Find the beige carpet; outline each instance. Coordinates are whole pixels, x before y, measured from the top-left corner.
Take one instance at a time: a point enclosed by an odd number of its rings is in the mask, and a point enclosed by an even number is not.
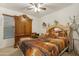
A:
[[[78,56],[78,54],[74,52],[66,52],[61,56]]]
[[[20,49],[9,47],[8,48],[0,49],[0,56],[23,56],[22,51],[21,53]]]
[[[23,56],[23,54],[20,49],[10,47],[6,48],[0,49],[0,56]],[[73,52],[66,52],[61,56],[79,56]]]

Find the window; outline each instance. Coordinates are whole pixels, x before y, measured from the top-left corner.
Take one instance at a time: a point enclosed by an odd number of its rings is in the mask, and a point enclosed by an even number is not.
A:
[[[14,38],[15,31],[15,27],[14,18],[11,16],[4,15],[4,39],[13,38]]]

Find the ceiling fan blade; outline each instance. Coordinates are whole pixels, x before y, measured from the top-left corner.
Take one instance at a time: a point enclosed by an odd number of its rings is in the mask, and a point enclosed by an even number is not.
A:
[[[30,3],[28,4],[34,5],[34,3]]]
[[[38,4],[34,3],[28,3],[32,6],[36,6]]]
[[[32,10],[34,8],[24,8],[27,10]]]
[[[45,10],[46,10],[46,8],[40,7],[40,9]]]

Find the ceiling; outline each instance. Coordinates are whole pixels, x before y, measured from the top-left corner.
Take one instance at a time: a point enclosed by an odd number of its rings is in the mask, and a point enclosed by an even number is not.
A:
[[[26,9],[31,5],[28,3],[0,3],[0,7],[3,7],[11,9],[17,11],[22,12],[35,17],[42,17],[46,15],[54,12],[61,9],[69,6],[73,4],[71,3],[46,3],[41,6],[46,8],[46,10],[45,11],[35,12],[31,10]]]

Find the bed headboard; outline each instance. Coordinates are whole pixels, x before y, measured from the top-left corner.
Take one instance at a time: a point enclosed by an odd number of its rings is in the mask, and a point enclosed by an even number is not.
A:
[[[69,27],[64,25],[59,24],[59,22],[55,21],[54,24],[48,27],[46,33],[47,33],[51,36],[55,36],[53,35],[57,36],[55,35],[65,36],[69,36],[69,31],[70,33]]]

